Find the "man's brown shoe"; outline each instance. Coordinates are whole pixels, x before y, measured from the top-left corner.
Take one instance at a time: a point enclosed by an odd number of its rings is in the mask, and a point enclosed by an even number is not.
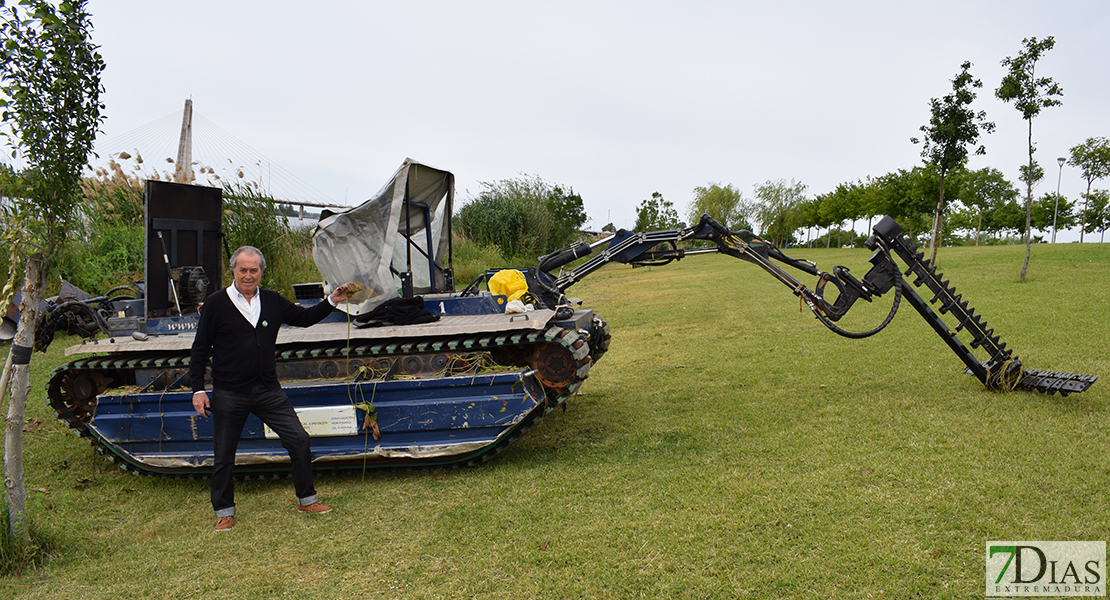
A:
[[[234,524],[234,519],[233,515],[228,517],[219,517],[216,522],[215,529],[216,532],[225,532],[229,531],[233,528]]]
[[[308,505],[302,505],[298,504],[297,507],[298,511],[320,514],[331,512],[332,508],[319,502],[316,502]]]

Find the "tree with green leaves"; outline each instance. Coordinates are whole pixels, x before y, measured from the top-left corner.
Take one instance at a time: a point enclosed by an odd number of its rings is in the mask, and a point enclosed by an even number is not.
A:
[[[1036,70],[1038,62],[1055,44],[1054,38],[1050,36],[1041,41],[1035,37],[1023,39],[1024,49],[1015,57],[1008,57],[1000,63],[1008,69],[994,95],[1005,102],[1012,102],[1028,125],[1028,164],[1021,166],[1021,179],[1026,185],[1026,223],[1025,232],[1026,254],[1019,280],[1024,281],[1027,272],[1031,251],[1033,188],[1043,177],[1043,170],[1034,160],[1035,145],[1033,141],[1032,130],[1033,119],[1045,108],[1061,105],[1062,88],[1050,78],[1038,76]]]
[[[897,220],[901,220],[903,213],[903,208],[907,200],[912,197],[910,172],[903,169],[882,175],[872,180],[871,184],[873,188],[871,199],[872,204],[870,208],[878,214],[888,215]]]
[[[92,25],[83,0],[71,0],[53,4],[45,0],[24,0],[17,5],[6,6],[0,0],[0,86],[1,134],[11,149],[11,157],[24,165],[21,171],[8,170],[5,240],[10,256],[8,279],[0,304],[6,305],[22,269],[20,317],[11,348],[10,398],[5,439],[5,480],[10,534],[15,539],[28,540],[22,456],[22,433],[29,382],[29,363],[46,280],[57,252],[63,247],[77,213],[82,169],[86,166],[102,117],[100,76],[105,64],[89,37]]]
[[[949,213],[946,226],[946,231],[952,232],[961,231],[969,232],[966,237],[971,238],[971,232],[976,232],[977,227],[976,223],[978,214],[975,208],[968,206],[958,199],[954,199],[949,204]]]
[[[549,182],[539,176],[525,176],[493,182],[481,182],[483,189],[477,198],[470,199],[455,215],[455,224],[466,237],[479,244],[497,246],[505,258],[536,256],[556,250],[567,245],[575,239],[579,228],[588,220],[582,198],[569,187]]]
[[[830,230],[826,243],[827,247],[831,245],[831,225],[836,224],[841,231],[844,221],[852,219],[854,232],[854,218],[862,212],[859,203],[861,196],[861,185],[857,182],[839,183],[834,191],[821,196],[821,204],[819,210],[821,220],[829,224]],[[842,239],[838,239],[838,248],[841,244]]]
[[[829,214],[828,205],[836,192],[835,191],[822,194],[818,194],[811,199],[800,203],[797,211],[802,227],[814,227],[817,231],[813,239],[815,244],[820,238],[820,232],[822,228],[826,229],[826,248],[830,244],[833,222]]]
[[[1071,164],[1079,167],[1087,184],[1087,189],[1084,195],[1084,207],[1081,212],[1080,243],[1083,243],[1086,226],[1086,214],[1090,201],[1091,187],[1095,181],[1110,176],[1110,140],[1104,137],[1093,137],[1087,139],[1083,144],[1077,145],[1070,149],[1070,160]]]
[[[1055,230],[1054,225],[1068,229],[1078,224],[1077,222],[1078,214],[1074,212],[1075,204],[1062,195],[1058,195],[1056,191],[1045,193],[1040,199],[1034,201],[1031,212],[1032,227],[1041,231]]]
[[[757,203],[755,211],[755,218],[759,223],[762,236],[769,238],[771,242],[777,246],[785,245],[791,238],[794,231],[801,226],[800,216],[795,209],[806,197],[807,186],[800,182],[792,181],[788,184],[782,179],[775,181],[770,181],[754,186]]]
[[[970,75],[971,62],[965,61],[961,66],[961,70],[952,81],[952,92],[940,99],[934,98],[930,100],[931,116],[929,123],[920,127],[923,139],[911,138],[912,144],[923,143],[922,157],[926,164],[934,167],[939,175],[939,188],[938,199],[934,215],[931,243],[931,262],[936,262],[937,247],[941,244],[945,201],[946,178],[951,171],[962,167],[969,155],[969,147],[977,143],[981,130],[990,134],[994,129],[994,124],[986,120],[985,111],[976,112],[969,107],[976,97],[974,90],[982,87],[982,82]],[[985,147],[981,145],[974,151],[976,155],[985,154]]]
[[[584,209],[583,199],[569,187],[564,191],[563,186],[555,185],[545,199],[545,208],[552,221],[549,230],[550,239],[556,247],[551,250],[567,246],[578,237],[579,230],[589,219]]]
[[[1103,189],[1098,189],[1087,194],[1088,206],[1084,211],[1085,227],[1085,232],[1090,233],[1101,232],[1100,244],[1105,241],[1105,230],[1110,228],[1110,191]]]
[[[1011,182],[1006,179],[1001,171],[989,167],[965,173],[960,199],[975,215],[975,244],[979,245],[980,235],[984,228],[984,215],[988,216],[986,226],[988,231],[997,230],[990,218],[992,208],[1017,200],[1018,191]]]
[[[911,239],[915,237],[914,232],[925,230],[917,225],[924,215],[931,214],[933,204],[930,197],[937,197],[936,170],[929,167],[916,166],[908,171],[904,169],[878,176],[868,182],[869,189],[866,196],[867,214],[885,214],[895,218],[902,226],[906,227],[906,233]]]
[[[856,202],[858,217],[860,218],[867,217],[868,223],[866,231],[869,236],[875,217],[886,214],[880,210],[880,201],[879,182],[878,178],[872,178],[869,174],[860,185]]]
[[[703,214],[708,214],[720,223],[733,231],[751,229],[751,205],[743,197],[741,192],[731,184],[722,187],[719,183],[711,183],[703,187],[696,187],[693,192],[693,198],[688,208],[688,222],[692,224],[698,222]]]
[[[1026,231],[1026,213],[1023,200],[1014,200],[993,208],[990,215],[990,222],[1000,236],[1011,232],[1014,237],[1024,240]]]
[[[799,203],[795,208],[795,213],[799,227],[806,228],[806,239],[804,243],[808,245],[812,239],[810,229],[816,227],[820,227],[820,215],[819,210],[820,196],[808,198]],[[803,243],[800,239],[798,243]]]
[[[665,200],[660,192],[653,192],[652,198],[643,200],[637,209],[637,217],[634,227],[634,232],[651,231],[680,228],[684,226],[672,202]]]

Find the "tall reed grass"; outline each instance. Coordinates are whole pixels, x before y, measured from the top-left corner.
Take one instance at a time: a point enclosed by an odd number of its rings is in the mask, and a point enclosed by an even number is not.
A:
[[[81,188],[83,197],[80,208],[81,219],[71,234],[69,241],[59,254],[56,267],[61,278],[92,294],[102,293],[113,287],[134,282],[143,279],[144,227],[143,183],[141,179],[117,170],[92,178],[83,179]]]
[[[262,286],[278,291],[288,298],[293,298],[293,284],[320,281],[320,275],[312,258],[311,247],[311,226],[292,227],[272,197],[261,193],[251,185],[235,184],[225,184],[223,195],[224,207],[224,230],[230,250],[245,245],[253,246],[261,250],[266,258],[267,266]],[[224,286],[231,283],[231,269],[225,269]]]
[[[144,277],[144,182],[142,176],[127,172],[115,161],[83,181],[79,224],[70,234],[70,243],[59,253],[47,292],[48,296],[56,293],[62,279],[95,296],[117,286],[138,282]],[[308,221],[301,225],[291,225],[275,199],[261,192],[254,184],[240,182],[223,182],[224,230],[229,250],[248,244],[263,251],[268,267],[262,284],[292,299],[294,284],[319,281],[321,277],[313,259],[311,238],[314,222]],[[456,230],[454,236],[453,265],[457,289],[461,289],[491,268],[524,267],[536,264],[538,253],[532,245],[500,244]],[[231,285],[231,271],[225,268],[222,286]],[[488,223],[490,231],[496,230],[496,223]]]
[[[462,289],[479,277],[488,269],[514,266],[513,259],[506,259],[497,245],[484,245],[460,235],[454,235],[453,264],[457,289]]]

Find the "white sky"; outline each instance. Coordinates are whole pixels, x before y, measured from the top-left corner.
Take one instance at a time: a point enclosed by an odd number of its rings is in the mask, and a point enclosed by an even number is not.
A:
[[[1110,136],[1110,46],[1110,3],[1103,1],[839,1],[720,2],[595,1],[351,2],[90,0],[96,42],[105,60],[106,116],[101,140],[113,140],[179,110],[190,97],[196,112],[336,201],[355,204],[375,193],[406,156],[454,172],[460,200],[478,194],[480,183],[530,174],[571,187],[583,197],[592,228],[633,226],[637,204],[657,190],[684,215],[694,188],[712,182],[735,185],[748,197],[754,184],[780,179],[807,183],[811,195],[830,191],[839,183],[920,165],[920,147],[908,142],[929,119],[929,98],[944,96],[965,59],[984,84],[975,105],[997,124],[997,132],[984,138],[988,155],[971,159],[971,168],[994,166],[1014,182],[1025,158],[1026,124],[1016,109],[993,98],[1004,71],[999,61],[1022,51],[1022,38],[1055,36],[1056,44],[1037,68],[1063,86],[1063,106],[1044,110],[1032,126],[1045,176],[1036,195],[1055,190],[1059,173],[1055,159],[1090,136]],[[1061,192],[1074,199],[1086,189],[1078,169],[1063,167]],[[1061,242],[1078,238],[1078,231],[1059,235]],[[98,147],[100,154],[126,149]]]

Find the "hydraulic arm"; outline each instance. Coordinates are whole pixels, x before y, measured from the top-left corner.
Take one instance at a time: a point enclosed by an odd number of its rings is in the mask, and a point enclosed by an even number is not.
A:
[[[1018,389],[1065,395],[1085,391],[1097,380],[1098,376],[1025,369],[1019,359],[943,277],[906,236],[896,221],[887,215],[877,223],[865,245],[874,252],[868,261],[872,266],[862,280],[855,277],[845,267],[837,266],[829,273],[818,270],[815,264],[787,256],[773,245],[747,231],[731,231],[704,214],[698,224],[686,228],[648,232],[620,231],[612,237],[592,245],[579,243],[541,258],[529,277],[552,297],[561,298],[566,289],[605,264],[615,261],[635,266],[664,265],[694,253],[719,252],[753,263],[791,289],[826,327],[841,335],[854,338],[868,337],[883,329],[893,318],[904,297],[966,365],[966,369],[991,390]],[[868,332],[849,332],[835,325],[859,299],[868,301],[892,291],[894,296],[890,312],[880,325]],[[817,277],[817,283],[812,290],[789,273],[778,263]],[[710,240],[717,247],[704,250],[683,250],[677,244],[689,240]],[[578,259],[592,254],[591,258],[574,268],[553,276],[550,272]],[[835,302],[825,301],[825,288],[831,282],[838,292]],[[986,354],[986,360],[980,360],[972,350],[977,349]],[[928,301],[913,288],[925,290],[931,296]],[[895,262],[894,255],[906,266],[904,272]],[[952,327],[941,318],[946,313],[953,322]]]

